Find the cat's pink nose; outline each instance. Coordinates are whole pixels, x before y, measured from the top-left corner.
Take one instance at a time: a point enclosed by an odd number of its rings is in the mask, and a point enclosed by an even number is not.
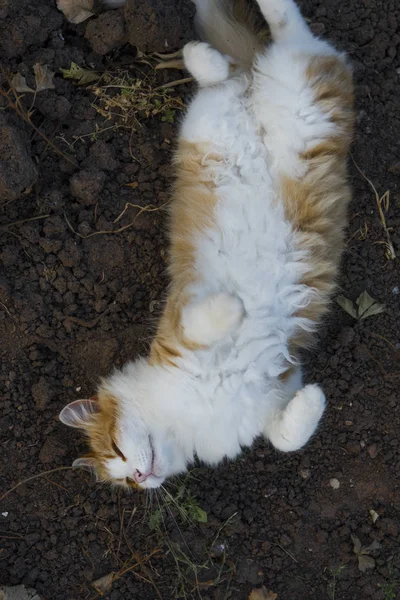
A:
[[[145,481],[148,478],[149,474],[144,474],[142,473],[138,470],[136,470],[134,474],[134,479],[137,483],[141,483]]]

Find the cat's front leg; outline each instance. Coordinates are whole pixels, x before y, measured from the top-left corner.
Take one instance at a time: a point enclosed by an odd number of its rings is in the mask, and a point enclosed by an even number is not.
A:
[[[234,331],[240,324],[244,315],[244,308],[240,299],[235,296],[224,292],[208,295],[199,300],[194,300],[182,308],[181,319],[184,340],[193,344],[207,347],[223,339]]]
[[[297,392],[284,408],[280,408],[269,414],[264,430],[265,434],[274,446],[279,450],[287,452],[297,450],[304,446],[309,440],[316,430],[320,420],[323,414],[326,402],[324,393],[318,385],[313,384],[306,386]]]

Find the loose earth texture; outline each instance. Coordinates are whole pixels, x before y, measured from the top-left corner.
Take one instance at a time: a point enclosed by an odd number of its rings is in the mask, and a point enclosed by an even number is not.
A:
[[[305,358],[309,381],[321,382],[330,404],[321,429],[306,449],[292,455],[279,454],[262,441],[236,461],[213,470],[198,465],[188,478],[169,484],[163,498],[113,490],[96,483],[88,472],[66,469],[86,448],[83,437],[59,424],[57,415],[66,402],[92,393],[101,375],[147,349],[165,294],[167,245],[165,208],[173,175],[170,162],[182,106],[193,91],[189,83],[156,90],[162,84],[187,77],[182,71],[153,70],[158,60],[151,52],[172,52],[193,36],[191,1],[143,0],[135,15],[135,2],[72,26],[57,9],[54,0],[0,0],[1,97],[0,102],[0,283],[1,497],[20,482],[30,479],[1,499],[0,585],[32,588],[45,600],[82,600],[107,595],[111,600],[188,598],[246,600],[253,589],[264,586],[282,600],[392,600],[400,597],[400,395],[399,265],[389,250],[372,183],[379,199],[389,190],[381,206],[395,252],[400,256],[400,4],[395,0],[306,0],[301,5],[314,30],[348,52],[354,64],[357,89],[357,129],[351,171],[354,193],[339,292],[352,301],[365,289],[386,311],[357,321],[334,302],[314,352]],[[37,90],[33,65],[47,65],[54,86],[36,92],[17,92],[23,75],[26,86]],[[88,70],[90,82],[86,71],[69,79],[71,63]],[[149,15],[146,30],[138,24]]]

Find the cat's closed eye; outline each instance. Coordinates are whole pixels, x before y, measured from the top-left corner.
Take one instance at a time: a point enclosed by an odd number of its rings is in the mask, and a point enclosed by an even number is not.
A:
[[[122,452],[119,448],[114,441],[113,439],[112,441],[112,448],[115,453],[124,461],[126,461],[126,458]]]

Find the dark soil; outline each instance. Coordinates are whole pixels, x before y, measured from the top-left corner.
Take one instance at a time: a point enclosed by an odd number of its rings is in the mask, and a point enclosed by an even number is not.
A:
[[[352,165],[351,173],[354,195],[341,280],[342,293],[353,300],[365,289],[387,308],[383,314],[357,322],[335,304],[322,330],[317,350],[307,360],[308,380],[321,382],[330,403],[321,429],[306,449],[292,455],[279,454],[263,441],[236,461],[213,470],[201,469],[185,484],[208,515],[208,524],[182,524],[175,508],[163,518],[169,535],[149,531],[147,522],[158,507],[156,498],[146,506],[145,494],[128,495],[99,485],[86,473],[69,470],[50,473],[13,490],[1,503],[0,584],[32,586],[46,600],[79,600],[98,597],[91,583],[101,576],[128,568],[157,547],[160,551],[149,562],[116,578],[108,595],[111,600],[177,598],[183,576],[187,598],[246,600],[251,589],[263,583],[283,600],[380,600],[400,597],[400,411],[398,390],[400,381],[399,261],[387,259],[384,235],[372,189]],[[66,402],[92,393],[101,375],[146,350],[167,284],[165,212],[139,212],[132,205],[115,224],[126,204],[162,207],[169,198],[171,149],[177,133],[178,113],[149,118],[141,111],[134,129],[118,128],[95,110],[93,92],[61,76],[72,63],[99,71],[129,69],[132,77],[148,77],[150,66],[134,62],[137,49],[126,43],[126,36],[143,51],[178,49],[191,34],[191,3],[171,2],[171,16],[160,10],[161,2],[143,1],[142,17],[155,16],[152,30],[134,28],[131,2],[124,25],[123,10],[114,11],[75,26],[66,21],[50,0],[1,0],[0,49],[4,67],[10,74],[21,73],[32,87],[34,63],[46,64],[54,73],[55,88],[38,93],[30,120],[65,156],[61,156],[2,99],[0,129],[0,242],[1,436],[2,492],[33,475],[68,465],[85,450],[84,439],[58,422],[57,415]],[[357,131],[353,157],[380,194],[390,189],[390,203],[386,216],[395,249],[400,255],[400,6],[396,0],[305,0],[303,8],[314,30],[348,51],[354,63],[357,86]],[[353,549],[352,534],[366,546],[378,540],[374,568],[361,573]],[[159,71],[156,84],[186,76],[181,72]],[[183,554],[199,566],[198,577],[181,562]],[[186,99],[191,88],[179,85],[171,94]],[[29,111],[33,94],[26,94],[20,103]],[[180,570],[168,547],[173,547]],[[374,523],[369,511],[380,515]],[[9,89],[3,72],[3,90]],[[124,228],[120,233],[100,233]]]

